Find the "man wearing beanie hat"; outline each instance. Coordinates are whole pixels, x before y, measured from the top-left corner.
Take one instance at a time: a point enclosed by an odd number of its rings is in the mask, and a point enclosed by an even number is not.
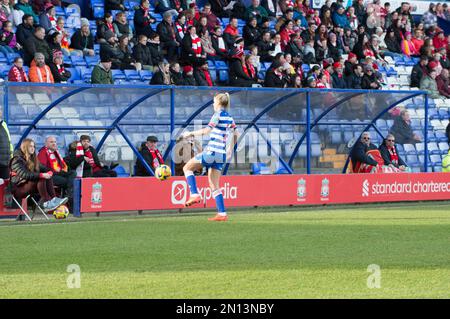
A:
[[[186,86],[196,86],[197,84],[193,74],[193,68],[191,65],[187,65],[183,67],[183,78]]]
[[[114,84],[112,77],[111,67],[112,63],[111,57],[105,56],[101,58],[101,62],[99,64],[95,66],[92,72],[91,79],[91,83],[94,84]]]
[[[62,51],[54,51],[53,56],[52,62],[48,64],[52,73],[54,80],[55,83],[60,83],[62,82],[67,83],[68,80],[71,76],[71,72],[64,67],[63,56],[63,55]]]
[[[344,62],[344,74],[346,77],[350,76],[353,72],[353,66],[357,64],[358,62],[357,55],[352,52],[351,51],[348,55],[348,59]]]
[[[32,62],[29,70],[29,74],[30,82],[41,83],[54,83],[54,81],[50,68],[45,63],[45,58],[43,54],[39,52],[36,52],[34,58]]]
[[[70,44],[70,48],[74,50],[71,51],[79,55],[90,56],[95,56],[94,45],[94,40],[89,27],[89,21],[85,18],[81,18],[81,28],[74,33],[71,38]]]
[[[214,83],[208,68],[208,64],[206,59],[205,58],[201,58],[197,60],[194,72],[194,76],[198,86],[214,86]]]
[[[342,65],[338,62],[336,62],[333,64],[334,72],[331,77],[332,77],[332,84],[333,88],[336,88],[343,89],[347,88],[346,82],[344,78]]]

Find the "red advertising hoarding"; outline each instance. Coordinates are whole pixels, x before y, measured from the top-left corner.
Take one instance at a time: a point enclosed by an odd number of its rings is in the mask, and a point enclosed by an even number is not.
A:
[[[301,175],[272,175],[240,176],[225,176],[221,178],[226,207],[277,206],[383,202],[430,200],[450,200],[450,174],[442,173],[420,173],[410,174],[397,174]],[[184,178],[180,177],[174,177],[166,181],[160,181],[153,177],[135,177],[131,178],[91,178],[83,179],[81,185],[81,213],[98,212],[140,210],[170,210],[183,208],[183,204],[189,195],[189,191]],[[203,176],[197,178],[198,188],[204,199],[204,203],[195,207],[215,207],[215,203],[208,185],[207,178]]]

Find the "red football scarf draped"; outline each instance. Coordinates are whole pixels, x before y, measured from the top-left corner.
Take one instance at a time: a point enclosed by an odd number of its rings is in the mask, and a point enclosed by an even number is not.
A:
[[[93,172],[97,172],[97,171],[101,170],[101,167],[100,167],[96,164],[94,159],[93,156],[92,151],[91,153],[90,149],[89,149],[84,151],[86,157],[90,158],[88,162],[91,167],[92,167],[93,171]]]
[[[77,142],[76,149],[76,156],[77,158],[81,157],[85,155],[84,149],[81,143],[82,142]],[[82,178],[83,176],[84,165],[84,161],[82,161],[80,165],[76,167],[76,177],[78,178]]]
[[[149,16],[149,8],[145,8],[141,6],[142,11],[143,9],[144,14],[144,18],[146,18]],[[146,19],[145,19],[144,24],[146,26],[150,24],[150,21]]]
[[[50,151],[46,146],[45,148],[47,158],[50,164],[50,168],[55,172],[60,172],[62,171],[67,172],[68,168],[65,162],[57,150],[55,151]]]
[[[391,162],[396,166],[398,165],[399,159],[398,154],[396,152],[395,147],[388,147],[388,149],[390,156]]]
[[[191,35],[192,41],[192,48],[196,57],[200,58],[202,53],[201,39],[196,35],[192,36]]]
[[[153,150],[153,149],[148,148],[149,151],[152,157],[152,165],[153,169],[155,169],[160,165],[164,164],[164,161],[161,154],[158,149]]]
[[[213,86],[213,85],[210,74],[208,70],[203,70],[205,77],[206,80],[208,84],[208,86]]]
[[[184,36],[187,31],[187,26],[185,25],[182,26],[177,22],[176,21],[175,26],[177,30],[177,32],[181,39],[183,39]]]

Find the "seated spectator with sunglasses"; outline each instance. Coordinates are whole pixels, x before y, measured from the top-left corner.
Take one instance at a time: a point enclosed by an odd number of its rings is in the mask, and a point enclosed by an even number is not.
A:
[[[373,173],[377,172],[377,168],[379,163],[374,157],[370,155],[371,151],[378,150],[376,146],[370,142],[371,138],[369,132],[364,132],[361,136],[360,140],[356,142],[352,149],[350,154],[352,166],[352,173]]]
[[[392,168],[396,168],[403,172],[409,171],[409,168],[402,158],[400,156],[398,152],[397,147],[395,144],[395,136],[389,133],[383,143],[379,146],[379,150],[384,161],[384,165],[388,166]]]

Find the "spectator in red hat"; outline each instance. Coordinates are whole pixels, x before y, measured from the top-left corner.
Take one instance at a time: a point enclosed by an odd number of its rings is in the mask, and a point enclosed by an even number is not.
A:
[[[344,64],[344,75],[347,77],[353,74],[353,68],[358,62],[358,60],[356,54],[352,52],[351,51],[348,55],[348,57]]]
[[[53,60],[49,64],[50,69],[54,79],[55,84],[56,83],[67,83],[67,82],[71,76],[71,72],[64,67],[63,59],[63,55],[61,51],[55,51],[53,54]]]
[[[334,72],[332,75],[332,82],[333,88],[345,89],[347,86],[344,77],[343,72],[343,68],[341,64],[342,63],[336,62],[333,65]]]
[[[183,78],[186,86],[196,86],[197,84],[193,74],[193,68],[191,65],[187,65],[183,67]]]

